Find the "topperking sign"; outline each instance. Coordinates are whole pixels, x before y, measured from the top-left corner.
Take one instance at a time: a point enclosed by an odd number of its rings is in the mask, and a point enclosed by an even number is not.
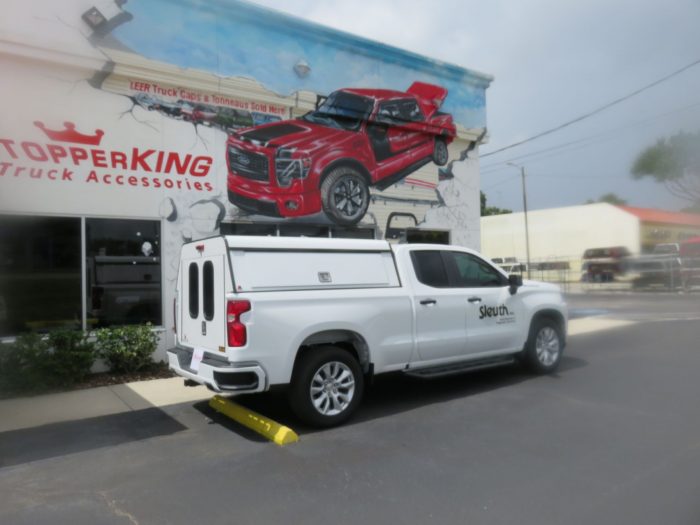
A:
[[[32,141],[20,141],[0,137],[0,178],[24,178],[40,180],[56,181],[149,188],[182,189],[201,192],[213,192],[212,183],[207,179],[213,164],[212,156],[149,148],[133,147],[129,149],[106,149],[100,146],[105,133],[101,128],[89,133],[80,133],[73,122],[64,122],[64,129],[55,130],[48,128],[42,121],[35,121],[34,125],[41,130],[48,140],[44,142]]]

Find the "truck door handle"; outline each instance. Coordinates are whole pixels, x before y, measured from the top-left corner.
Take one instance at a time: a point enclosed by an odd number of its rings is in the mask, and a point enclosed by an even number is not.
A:
[[[468,298],[468,302],[473,303],[479,303],[483,300],[479,297],[473,296],[475,297],[472,297]]]
[[[437,301],[433,299],[423,299],[425,300],[421,300],[420,303],[422,305],[433,305],[437,303]]]

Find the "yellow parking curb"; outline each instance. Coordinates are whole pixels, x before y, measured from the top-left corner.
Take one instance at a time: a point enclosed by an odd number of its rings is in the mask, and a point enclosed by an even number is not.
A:
[[[216,395],[208,401],[210,407],[265,437],[280,446],[299,441],[298,435],[291,429],[242,406],[220,396]]]

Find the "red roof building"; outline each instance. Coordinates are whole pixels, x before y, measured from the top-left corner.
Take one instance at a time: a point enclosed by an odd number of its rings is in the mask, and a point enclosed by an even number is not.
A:
[[[688,226],[696,226],[700,227],[700,214],[691,213],[675,212],[668,211],[650,208],[643,208],[628,206],[618,206],[623,210],[634,215],[644,222],[660,224]]]

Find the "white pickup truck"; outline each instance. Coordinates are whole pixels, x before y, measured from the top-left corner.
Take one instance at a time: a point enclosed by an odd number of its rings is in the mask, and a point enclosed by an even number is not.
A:
[[[279,237],[221,236],[185,244],[182,248],[175,306],[177,345],[168,351],[169,367],[189,381],[204,384],[216,392],[243,393],[261,392],[285,384],[292,409],[302,420],[317,426],[333,426],[346,420],[359,405],[367,379],[373,375],[397,371],[421,377],[434,377],[511,363],[518,359],[540,374],[551,372],[558,366],[566,341],[567,309],[559,289],[555,285],[521,280],[520,276],[510,276],[472,250],[455,246],[414,244],[389,245],[386,241]]]

